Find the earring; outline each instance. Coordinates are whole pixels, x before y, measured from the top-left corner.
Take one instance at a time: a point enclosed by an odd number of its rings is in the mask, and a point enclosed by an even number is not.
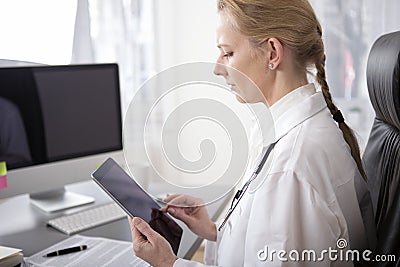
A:
[[[274,68],[274,64],[273,63],[269,63],[268,67],[272,70]]]

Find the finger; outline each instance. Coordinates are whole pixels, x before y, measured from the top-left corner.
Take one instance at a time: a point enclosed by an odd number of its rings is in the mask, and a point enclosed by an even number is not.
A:
[[[171,195],[171,198],[168,198],[167,205],[161,208],[160,211],[165,212],[167,212],[168,208],[172,206],[173,207],[177,207],[184,206],[182,202],[185,201],[183,195],[182,195],[174,194],[176,195]]]
[[[167,205],[165,206],[161,208],[160,207],[160,211],[165,212],[167,212],[167,210],[169,206]]]
[[[193,219],[191,216],[191,214],[189,214],[184,210],[188,208],[170,207],[168,207],[167,212],[172,216],[186,223],[190,223]]]
[[[202,199],[193,197],[194,196],[180,194],[182,195],[178,195],[169,201],[167,204],[173,206],[171,205],[182,207],[190,207],[194,208],[197,207],[204,206],[204,202]]]
[[[134,223],[134,219],[133,219],[130,217],[128,217],[128,219],[130,226],[132,237],[132,241],[135,243],[140,243],[147,242],[146,238],[145,237],[136,227]]]
[[[167,212],[168,207],[172,205],[175,206],[180,206],[179,203],[180,201],[181,203],[182,194],[171,194],[173,195],[169,195],[162,201],[166,202],[167,205],[166,205],[160,209],[160,211],[165,212]]]
[[[134,254],[139,257],[143,259],[143,251],[147,249],[146,248],[153,246],[152,245],[146,238],[136,227],[133,219],[129,217],[128,220],[130,224],[132,236],[132,242]]]
[[[130,216],[127,216],[131,231],[133,231],[134,227],[132,219]]]
[[[172,208],[176,208],[180,209],[184,208],[184,207],[177,205],[171,205],[169,204],[165,206],[160,209],[160,211],[164,212],[164,213],[168,212],[168,209]]]
[[[181,194],[170,194],[172,195],[167,195],[166,199],[165,197],[163,201],[165,202],[169,202],[175,198],[181,196]]]
[[[193,203],[190,198],[186,195],[177,195],[167,203],[170,206],[184,207],[191,206]]]
[[[134,228],[142,235],[152,244],[154,244],[158,238],[162,237],[161,236],[151,228],[149,224],[148,224],[142,219],[138,217],[135,217],[132,222],[133,222]]]

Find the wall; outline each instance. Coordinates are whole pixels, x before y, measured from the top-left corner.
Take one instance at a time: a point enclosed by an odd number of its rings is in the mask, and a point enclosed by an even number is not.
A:
[[[217,15],[216,0],[155,0],[156,50],[156,72],[169,67],[186,62],[201,61],[215,62],[218,51],[216,45],[215,30]]]

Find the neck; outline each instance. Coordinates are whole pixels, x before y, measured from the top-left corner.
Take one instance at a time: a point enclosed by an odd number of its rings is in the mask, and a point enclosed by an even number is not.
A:
[[[269,107],[270,107],[286,95],[296,89],[307,84],[308,84],[307,79],[303,79],[305,80],[291,81],[285,81],[280,83],[276,83],[276,84],[273,88],[272,92],[266,96],[267,103]]]
[[[283,63],[275,70],[268,73],[270,82],[268,88],[264,88],[263,93],[267,101],[267,105],[270,107],[279,100],[286,95],[292,91],[304,85],[308,84],[306,72],[299,71],[292,67],[292,65],[287,66]]]

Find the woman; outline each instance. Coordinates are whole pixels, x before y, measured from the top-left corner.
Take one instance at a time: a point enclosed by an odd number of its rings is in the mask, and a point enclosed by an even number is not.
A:
[[[165,208],[171,215],[185,222],[194,233],[208,240],[206,247],[205,264],[220,266],[353,266],[352,260],[335,260],[323,251],[343,249],[364,249],[372,242],[373,236],[367,237],[358,199],[368,202],[368,195],[364,189],[358,192],[355,185],[364,186],[361,176],[365,177],[356,140],[337,107],[333,103],[325,75],[325,56],[321,27],[310,4],[305,0],[218,0],[219,23],[217,29],[217,43],[220,53],[215,70],[215,75],[222,75],[235,91],[247,102],[257,102],[231,71],[232,67],[246,75],[258,86],[266,100],[275,122],[277,142],[274,149],[274,158],[270,170],[262,172],[257,179],[261,179],[257,190],[247,191],[225,226],[218,232],[216,224],[210,220],[204,206],[192,209],[175,206],[187,202],[186,196],[170,196],[166,200],[170,204]],[[173,253],[168,243],[139,218],[130,219],[135,254],[155,266],[202,266],[202,264],[179,259]],[[323,92],[316,92],[315,86],[307,80],[308,67],[316,67],[316,81]],[[301,259],[303,250],[312,250],[316,252],[316,258]],[[338,244],[338,240],[350,241],[350,245]],[[300,254],[288,255],[294,249]],[[287,254],[276,254],[282,250]]]

